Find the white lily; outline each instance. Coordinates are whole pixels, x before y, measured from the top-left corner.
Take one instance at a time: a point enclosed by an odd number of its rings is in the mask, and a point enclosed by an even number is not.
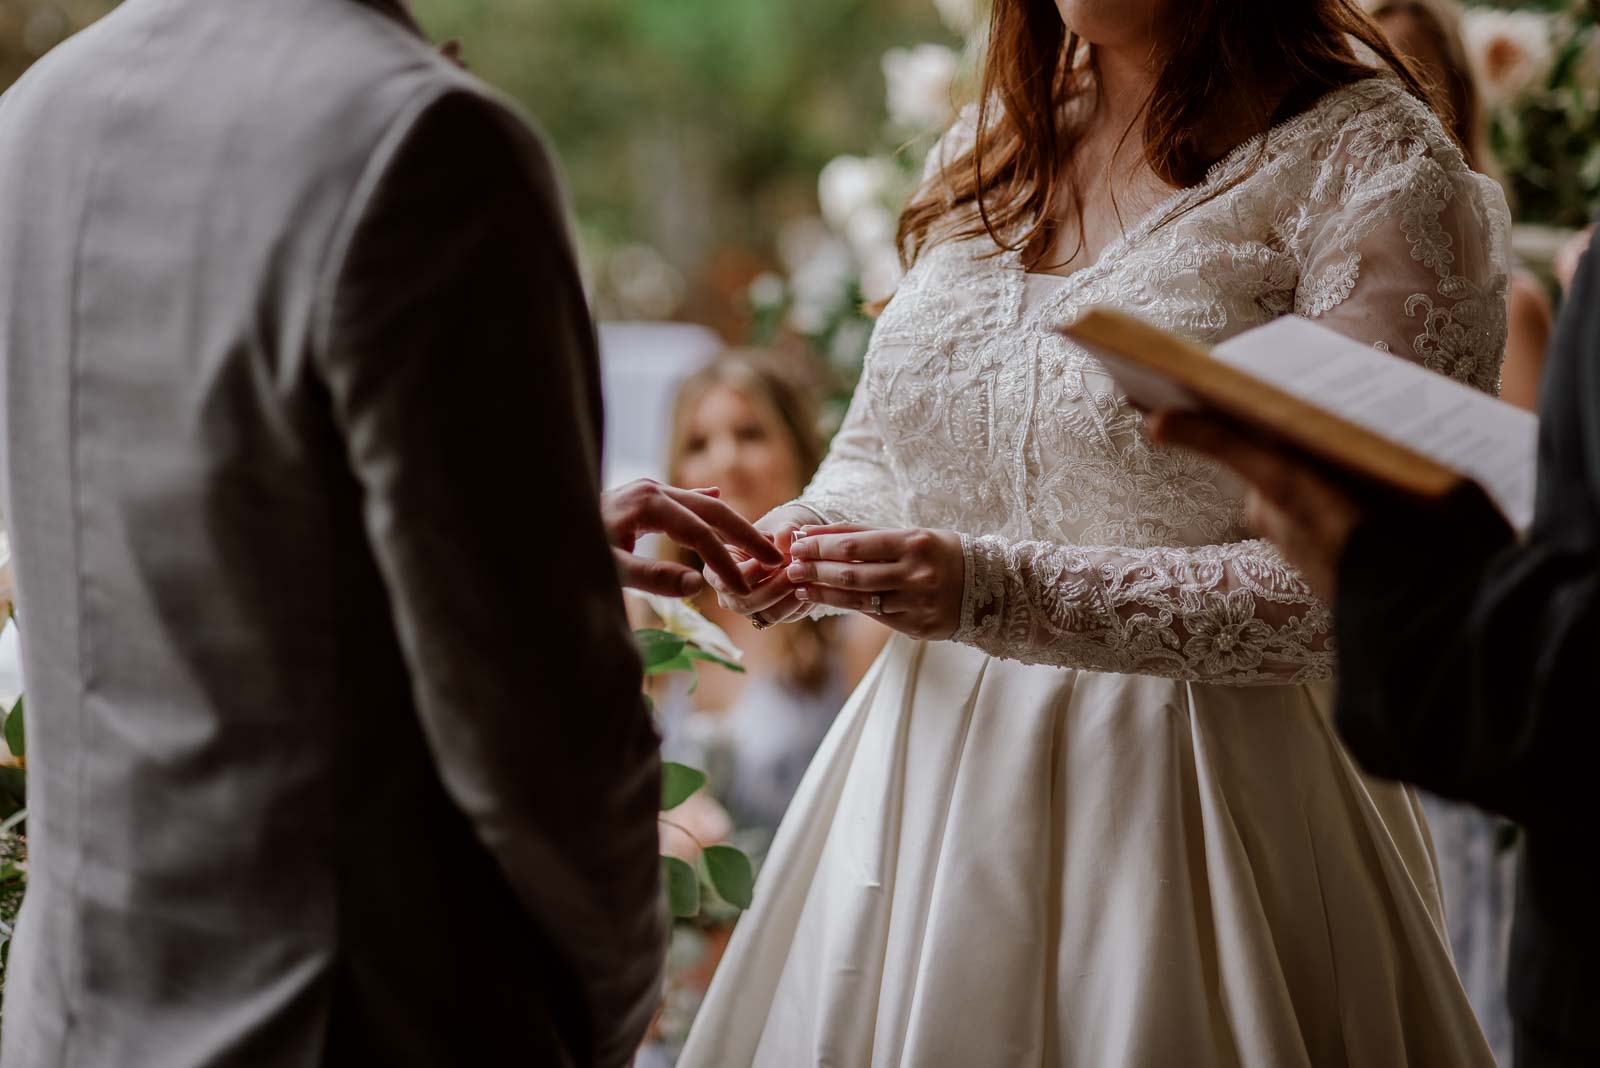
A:
[[[628,592],[648,606],[661,622],[662,629],[717,657],[736,663],[742,661],[743,653],[720,627],[708,619],[686,600],[666,597],[641,591]]]

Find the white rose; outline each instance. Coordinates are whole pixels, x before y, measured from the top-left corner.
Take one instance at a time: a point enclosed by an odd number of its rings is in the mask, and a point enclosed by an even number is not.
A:
[[[780,237],[781,254],[787,262],[792,262],[789,282],[792,298],[788,315],[788,324],[801,333],[811,335],[822,333],[837,310],[847,299],[855,271],[852,254],[840,239],[819,225],[817,240],[787,244]]]
[[[945,46],[930,43],[918,45],[911,49],[893,48],[881,59],[887,90],[887,107],[891,122],[910,131],[947,126],[954,115],[952,89],[960,64],[957,54]]]
[[[687,641],[705,652],[735,663],[741,662],[743,654],[724,631],[685,600],[661,596],[641,591],[629,591],[631,595],[643,601],[661,621],[661,629]]]
[[[862,257],[860,287],[864,299],[869,302],[881,301],[890,297],[898,286],[904,273],[897,255],[892,247],[875,250]]]
[[[897,177],[893,163],[885,159],[865,158],[845,155],[835,158],[823,167],[818,179],[818,199],[823,217],[831,228],[842,233],[847,232],[851,220],[857,212],[881,206]]]
[[[760,309],[774,308],[782,305],[787,295],[787,287],[782,277],[772,272],[764,272],[751,281],[747,289],[748,298],[753,306]]]
[[[942,20],[953,32],[965,36],[978,29],[988,12],[988,0],[932,0]]]
[[[1485,103],[1491,108],[1504,105],[1517,97],[1545,75],[1553,58],[1552,22],[1549,16],[1534,12],[1472,8],[1463,13],[1461,31],[1466,50],[1478,78]]]

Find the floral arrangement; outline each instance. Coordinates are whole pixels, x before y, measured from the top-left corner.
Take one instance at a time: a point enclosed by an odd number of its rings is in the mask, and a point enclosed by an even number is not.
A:
[[[1463,38],[1491,116],[1490,143],[1505,174],[1508,193],[1520,221],[1562,227],[1586,227],[1600,206],[1600,44],[1596,6],[1586,0],[1553,0],[1540,8],[1473,7],[1465,12],[1462,25]]]
[[[868,155],[841,155],[823,166],[818,181],[819,215],[791,222],[780,232],[778,253],[784,273],[762,275],[752,283],[748,295],[755,311],[756,342],[767,343],[781,330],[797,334],[824,356],[847,388],[836,399],[833,415],[841,415],[865,353],[872,323],[862,306],[888,298],[903,274],[894,238],[899,211],[920,180],[923,160],[936,135],[952,121],[961,87],[974,71],[986,22],[988,0],[933,0],[942,22],[962,46],[931,42],[890,49],[882,58],[888,119],[879,147]]]

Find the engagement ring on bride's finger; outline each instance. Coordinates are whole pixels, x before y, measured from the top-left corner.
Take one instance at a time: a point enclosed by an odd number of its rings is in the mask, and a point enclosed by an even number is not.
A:
[[[882,615],[882,597],[881,593],[872,593],[870,600],[870,613],[876,615]]]

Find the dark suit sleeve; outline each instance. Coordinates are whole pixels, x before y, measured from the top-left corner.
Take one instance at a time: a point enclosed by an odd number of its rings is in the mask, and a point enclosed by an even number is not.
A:
[[[1367,768],[1506,815],[1530,827],[1558,827],[1586,810],[1597,741],[1595,674],[1600,665],[1600,541],[1596,537],[1594,496],[1584,462],[1598,398],[1583,395],[1588,353],[1600,331],[1595,300],[1578,300],[1562,325],[1542,427],[1539,515],[1528,538],[1520,542],[1478,488],[1466,486],[1438,505],[1380,509],[1356,531],[1342,561],[1336,631],[1340,660],[1337,722],[1351,749]]]
[[[374,165],[373,185],[332,283],[327,338],[317,357],[362,495],[366,530],[390,594],[420,714],[445,785],[580,983],[590,1013],[579,1063],[627,1063],[657,1003],[665,930],[659,903],[655,813],[659,797],[658,739],[640,697],[641,674],[598,508],[599,404],[594,340],[556,184],[543,149],[514,115],[464,90],[427,104]]]

